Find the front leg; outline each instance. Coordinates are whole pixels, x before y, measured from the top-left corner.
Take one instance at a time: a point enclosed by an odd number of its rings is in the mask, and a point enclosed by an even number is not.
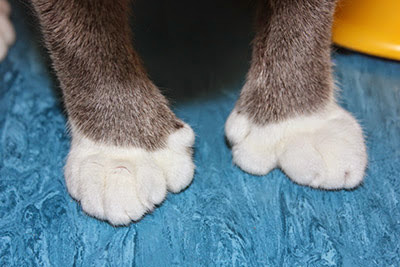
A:
[[[362,182],[367,161],[367,157],[361,128],[353,117],[336,104],[334,97],[334,83],[332,77],[330,53],[330,37],[335,0],[271,0],[263,1],[258,16],[258,30],[253,45],[252,64],[245,84],[238,101],[226,124],[226,134],[231,143],[234,162],[245,171],[260,175],[265,174],[275,167],[280,167],[294,181],[300,184],[327,189],[354,188]]]
[[[167,190],[177,192],[188,186],[192,179],[194,170],[190,149],[194,141],[194,134],[190,127],[175,117],[164,97],[148,78],[132,45],[128,18],[129,8],[129,0],[85,0],[33,0],[34,6],[38,14],[49,51],[62,88],[72,137],[72,142],[65,169],[66,185],[71,196],[79,201],[84,211],[90,215],[106,220],[115,225],[126,224],[133,220],[137,220],[164,200]]]

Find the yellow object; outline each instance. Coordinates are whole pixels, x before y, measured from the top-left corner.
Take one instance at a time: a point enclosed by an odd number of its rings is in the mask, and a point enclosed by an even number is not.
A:
[[[341,0],[337,5],[333,27],[333,42],[340,46],[369,54],[392,59],[400,60],[400,0]]]

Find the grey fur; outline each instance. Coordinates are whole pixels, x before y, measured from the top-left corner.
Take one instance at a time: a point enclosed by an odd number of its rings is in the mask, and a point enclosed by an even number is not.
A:
[[[129,0],[33,0],[34,7],[38,15],[44,35],[46,45],[49,51],[58,77],[60,81],[70,122],[76,126],[81,133],[95,141],[122,146],[131,146],[154,149],[164,146],[168,134],[183,126],[170,109],[165,98],[147,76],[137,54],[132,46],[132,41],[129,23]]]
[[[239,99],[236,105],[237,111],[245,113],[256,123],[262,125],[271,122],[281,121],[293,116],[315,112],[329,102],[333,95],[333,85],[330,53],[332,21],[336,0],[262,0],[259,5],[257,19],[257,32],[253,42],[252,63]]]
[[[41,23],[46,43],[51,55],[56,72],[61,84],[70,121],[86,136],[95,141],[122,146],[135,146],[151,149],[162,147],[167,136],[182,125],[169,108],[167,101],[147,76],[137,54],[132,46],[132,39],[128,21],[129,13],[129,0],[32,0]],[[238,112],[245,112],[256,124],[264,124],[283,120],[295,115],[315,112],[329,102],[333,94],[330,53],[330,34],[335,0],[262,0],[258,12],[257,21],[258,29],[253,44],[252,64],[247,76],[247,80],[236,106]]]

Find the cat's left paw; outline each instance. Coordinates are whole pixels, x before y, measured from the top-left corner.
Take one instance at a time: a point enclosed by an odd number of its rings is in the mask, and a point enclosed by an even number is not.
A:
[[[168,191],[176,193],[182,190],[191,183],[194,172],[194,164],[192,160],[192,147],[194,140],[194,133],[188,125],[184,124],[182,128],[169,135],[165,147],[152,151],[136,147],[121,147],[94,142],[81,134],[72,125],[72,142],[65,169],[65,176],[67,188],[72,197],[80,202],[83,210],[90,215],[109,222],[114,225],[126,225],[133,221],[139,220],[147,213],[151,211],[164,200]]]
[[[10,6],[6,0],[0,0],[0,61],[2,61],[5,57],[7,53],[9,47],[15,40],[15,34],[14,29],[9,19],[9,15],[11,10]]]
[[[234,110],[227,120],[226,127],[226,135],[232,146],[233,160],[243,170],[253,174],[262,175],[267,173],[275,167],[279,167],[295,182],[317,188],[329,189],[354,188],[362,182],[367,162],[367,156],[361,128],[355,119],[347,112],[334,103],[321,112],[310,116],[303,116],[277,123],[261,126],[252,123],[245,115],[239,114]]]

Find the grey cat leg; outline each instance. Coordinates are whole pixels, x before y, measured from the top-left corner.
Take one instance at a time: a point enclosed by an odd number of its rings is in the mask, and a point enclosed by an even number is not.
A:
[[[126,224],[133,220],[140,219],[146,212],[150,211],[165,198],[167,190],[178,192],[189,184],[193,176],[194,166],[192,162],[190,148],[194,140],[194,135],[190,127],[175,117],[165,98],[147,76],[138,56],[133,47],[129,21],[130,2],[126,0],[33,0],[33,4],[39,18],[46,45],[50,53],[62,90],[71,128],[72,142],[65,170],[66,184],[71,195],[80,202],[84,211],[91,215],[115,224]]]
[[[295,182],[313,187],[329,189],[352,188],[360,184],[363,178],[367,160],[361,128],[354,118],[336,104],[334,97],[334,84],[332,76],[330,53],[332,20],[336,1],[332,0],[323,1],[315,0],[272,0],[261,2],[257,20],[258,29],[253,44],[252,63],[239,99],[226,124],[226,135],[231,142],[234,162],[245,171],[256,174],[265,174],[275,167],[280,167]]]
[[[247,80],[236,107],[238,111],[242,111],[251,118],[255,123],[263,125],[269,122],[277,122],[301,114],[309,114],[319,109],[328,103],[333,95],[333,87],[331,70],[330,47],[331,43],[330,34],[335,1],[331,0],[326,1],[312,0],[273,0],[269,1],[260,1],[257,13],[257,32],[253,42],[252,63],[248,73]]]

